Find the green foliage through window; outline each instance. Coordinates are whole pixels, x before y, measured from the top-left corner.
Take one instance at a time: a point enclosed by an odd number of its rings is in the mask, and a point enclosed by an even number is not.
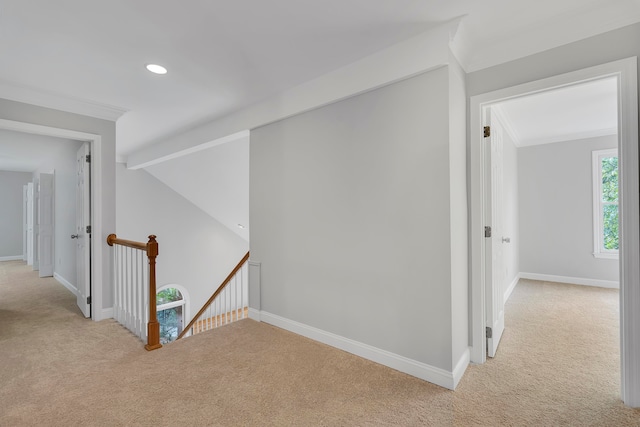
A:
[[[157,293],[156,305],[160,305],[165,304],[171,302],[178,301],[183,299],[182,294],[175,288],[167,288]]]
[[[158,309],[157,314],[157,319],[160,325],[160,340],[161,344],[165,344],[174,341],[182,331],[183,325],[183,315],[184,300],[183,296],[177,288],[168,288],[156,293],[156,305],[159,307],[163,305],[179,301],[183,301],[181,305],[163,309]]]
[[[601,159],[602,183],[601,197],[603,213],[603,245],[604,249],[617,251],[619,248],[619,233],[618,190],[619,186],[618,181],[618,157],[604,157]]]

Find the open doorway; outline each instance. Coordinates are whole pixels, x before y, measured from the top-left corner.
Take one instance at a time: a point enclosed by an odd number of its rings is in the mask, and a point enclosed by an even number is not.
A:
[[[471,246],[472,268],[471,281],[472,309],[472,350],[471,361],[477,363],[485,363],[487,344],[485,337],[488,328],[500,327],[500,313],[504,311],[503,289],[493,283],[491,274],[487,275],[487,261],[492,259],[491,246],[487,246],[483,229],[490,219],[486,206],[487,195],[492,193],[484,178],[489,174],[484,160],[488,154],[482,149],[484,136],[481,132],[486,124],[492,106],[509,99],[608,78],[615,79],[619,115],[617,130],[620,152],[620,299],[622,399],[630,406],[640,406],[639,381],[636,374],[638,359],[637,349],[640,338],[633,328],[637,323],[636,314],[639,310],[637,297],[639,240],[638,235],[638,173],[637,82],[636,59],[632,58],[599,66],[477,96],[471,98],[471,128],[479,131],[471,133]]]
[[[100,198],[94,196],[102,186],[100,159],[101,136],[97,135],[7,120],[0,120],[0,131],[9,132],[19,135],[44,138],[60,138],[66,142],[60,144],[69,154],[68,159],[70,166],[57,168],[49,164],[43,174],[50,172],[52,186],[55,179],[56,169],[58,173],[58,180],[62,181],[62,171],[69,175],[67,181],[72,180],[72,185],[68,190],[70,199],[66,202],[58,205],[59,211],[50,215],[62,220],[66,216],[68,220],[60,222],[67,224],[68,228],[61,227],[55,239],[60,244],[66,243],[70,249],[67,258],[74,261],[66,263],[67,276],[73,276],[74,280],[68,280],[60,274],[55,278],[78,296],[79,306],[85,316],[99,321],[103,316],[102,310],[91,312],[91,305],[102,306],[102,263],[91,261],[102,257],[102,239],[89,239],[92,232],[101,235],[102,223],[100,212]],[[83,228],[87,243],[84,247],[90,255],[82,260],[78,256],[76,243],[72,237],[78,235],[76,222],[77,198],[77,187],[78,175],[76,165],[79,147],[84,147],[94,153],[94,167],[87,169],[84,183],[87,190],[83,210],[89,213],[90,220]],[[78,262],[83,262],[81,270],[87,273],[83,293],[78,291],[77,270]],[[52,249],[52,263],[62,264],[62,249]],[[35,157],[36,148],[31,145],[31,157]],[[90,162],[90,157],[83,156],[83,161]]]

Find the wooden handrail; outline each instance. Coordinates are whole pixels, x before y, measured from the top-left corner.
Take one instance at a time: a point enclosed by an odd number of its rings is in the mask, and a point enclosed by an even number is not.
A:
[[[144,348],[150,351],[163,347],[160,343],[160,326],[157,320],[156,301],[156,258],[158,255],[158,245],[155,235],[149,235],[149,242],[145,243],[122,239],[117,238],[116,234],[110,234],[107,238],[107,242],[110,247],[115,244],[145,251],[149,261],[149,320],[147,324],[147,343]]]
[[[147,251],[147,244],[145,243],[128,240],[117,238],[116,234],[110,234],[107,238],[107,242],[109,246],[113,246],[115,244],[145,251]],[[151,238],[152,236],[148,236]],[[154,240],[156,236],[154,236]]]
[[[205,311],[209,306],[222,291],[229,282],[242,267],[247,260],[248,260],[250,256],[250,252],[247,252],[246,254],[216,290],[206,303],[202,307],[189,323],[187,327],[184,328],[177,338],[178,339],[182,338],[193,326],[197,320]]]

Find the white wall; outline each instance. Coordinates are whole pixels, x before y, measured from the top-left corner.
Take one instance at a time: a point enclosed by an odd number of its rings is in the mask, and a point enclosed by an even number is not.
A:
[[[466,205],[460,206],[461,214],[457,217],[451,212],[465,192],[452,191],[450,185],[461,185],[464,157],[449,142],[449,69],[445,67],[253,130],[251,137],[250,168],[251,260],[261,263],[261,307],[264,313],[395,354],[451,373],[453,367],[452,334],[452,253],[459,253],[461,237],[466,252],[466,234],[451,227],[466,226]],[[455,281],[466,284],[466,262],[462,260],[462,271]],[[459,104],[462,87],[459,82],[452,95]],[[461,299],[466,313],[466,295],[455,295]],[[454,334],[465,334],[463,324]],[[466,324],[466,317],[455,320]]]
[[[156,234],[159,247],[159,254],[157,260],[157,288],[169,284],[179,284],[187,289],[190,297],[191,315],[195,315],[220,284],[248,251],[248,243],[236,234],[198,208],[144,170],[129,170],[122,164],[117,164],[117,219],[116,234],[121,238],[143,242],[147,242],[149,235]]]
[[[594,258],[593,251],[592,151],[617,147],[617,135],[519,148],[518,155],[520,173],[521,269],[523,273],[539,274],[617,282],[619,278],[619,265],[617,260]]]
[[[31,138],[38,141],[47,140],[58,145],[58,150],[53,153],[51,157],[34,172],[34,178],[41,173],[54,174],[54,249],[55,259],[54,272],[77,289],[76,264],[76,242],[69,237],[76,232],[76,154],[83,142],[77,141],[32,135],[27,135],[26,138]]]
[[[17,259],[22,259],[23,249],[23,186],[31,181],[32,174],[27,172],[0,171],[0,237],[0,259],[4,258],[13,257]]]
[[[99,263],[102,267],[102,281],[100,285],[102,289],[102,307],[94,307],[94,317],[99,319],[103,317],[103,310],[111,308],[113,304],[113,291],[111,277],[111,260],[106,241],[107,237],[115,228],[115,122],[80,115],[8,100],[0,98],[0,119],[3,119],[99,135],[101,136],[101,157],[102,191],[93,196],[100,199],[102,209],[99,214],[101,218],[103,231],[101,235],[94,234],[91,238],[100,240],[103,250],[102,259],[94,259],[92,263]],[[100,313],[95,312],[100,309]]]
[[[510,243],[503,244],[503,249],[505,273],[504,292],[511,292],[519,276],[520,270],[520,236],[519,205],[518,150],[514,144],[511,136],[508,132],[504,132],[503,145],[503,190],[504,212],[504,222],[503,227],[504,237],[510,238]]]

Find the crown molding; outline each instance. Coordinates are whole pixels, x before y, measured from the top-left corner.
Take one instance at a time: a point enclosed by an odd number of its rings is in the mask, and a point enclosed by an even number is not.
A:
[[[51,92],[4,80],[0,80],[0,97],[8,100],[25,103],[82,115],[105,120],[116,121],[129,110],[124,108],[95,102],[83,99],[71,97],[57,93]]]
[[[520,139],[518,147],[524,147],[547,144],[561,142],[565,142],[592,138],[604,136],[615,135],[618,133],[617,128],[607,128],[603,129],[595,129],[581,132],[577,132],[530,139]]]

